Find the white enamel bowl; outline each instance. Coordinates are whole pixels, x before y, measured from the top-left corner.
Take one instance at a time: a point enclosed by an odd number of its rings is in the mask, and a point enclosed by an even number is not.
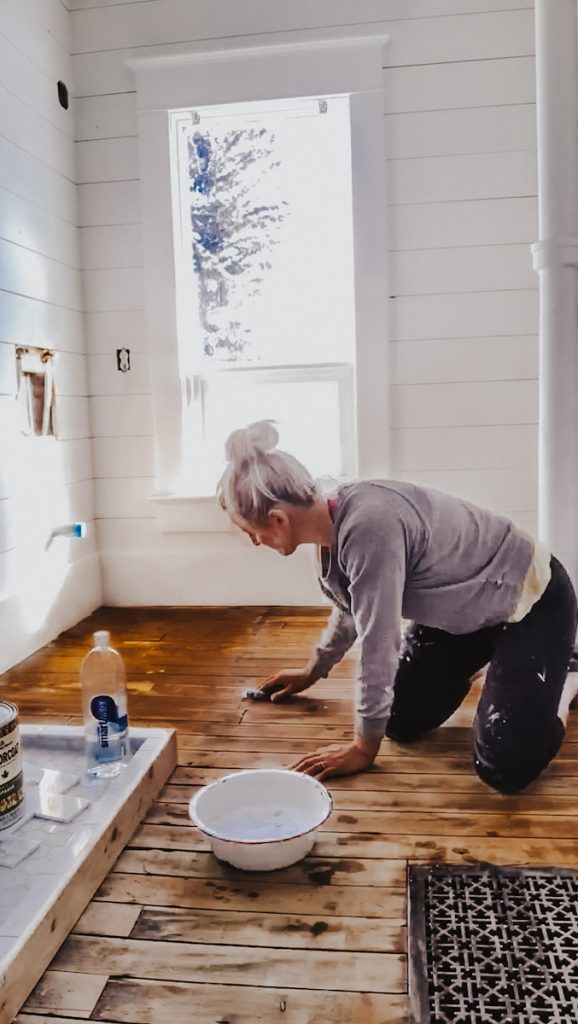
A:
[[[332,808],[332,800],[325,787],[314,778],[288,770],[256,769],[232,774],[204,787],[190,801],[189,814],[193,822],[209,839],[215,856],[238,868],[254,871],[266,871],[285,867],[302,859],[314,845],[316,831],[329,815]]]

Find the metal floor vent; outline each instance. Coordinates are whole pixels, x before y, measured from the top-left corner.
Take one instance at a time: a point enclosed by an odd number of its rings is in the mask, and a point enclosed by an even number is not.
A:
[[[410,868],[410,927],[409,931],[411,1024],[578,1024],[578,870],[432,866]]]

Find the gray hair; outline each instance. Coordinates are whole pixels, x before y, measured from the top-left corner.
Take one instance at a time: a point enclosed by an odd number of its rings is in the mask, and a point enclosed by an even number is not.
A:
[[[312,506],[318,493],[315,482],[305,467],[292,455],[277,448],[279,436],[274,421],[262,420],[235,431],[228,437],[225,447],[227,465],[217,487],[217,496],[220,506],[230,515],[235,515],[249,522],[259,523],[264,521],[270,509],[281,502],[303,506]]]

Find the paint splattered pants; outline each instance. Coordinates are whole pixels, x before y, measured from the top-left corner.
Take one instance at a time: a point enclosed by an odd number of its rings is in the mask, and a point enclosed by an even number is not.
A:
[[[522,621],[483,629],[471,634],[456,635],[414,623],[406,633],[396,678],[393,707],[385,735],[398,742],[411,742],[446,721],[462,702],[470,688],[470,677],[485,665],[489,665],[473,728],[474,764],[479,777],[494,789],[504,793],[518,792],[535,780],[558,752],[565,728],[556,714],[576,636],[577,604],[573,586],[563,566],[553,557],[551,563],[552,575],[546,591]]]

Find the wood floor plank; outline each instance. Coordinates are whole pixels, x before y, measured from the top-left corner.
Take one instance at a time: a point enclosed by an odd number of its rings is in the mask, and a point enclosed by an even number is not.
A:
[[[356,858],[405,859],[409,862],[450,863],[488,863],[500,865],[577,867],[577,847],[574,839],[543,840],[503,838],[451,837],[424,835],[386,837],[379,833],[341,833],[319,832],[314,849],[315,855],[325,858],[351,857]],[[190,827],[145,825],[139,828],[129,843],[130,848],[152,848],[209,851],[208,841],[195,829]]]
[[[329,949],[346,951],[389,952],[405,953],[407,948],[405,918],[389,919],[333,917],[322,920],[314,915],[278,914],[219,910],[213,911],[171,907],[146,907],[141,910],[130,937],[153,940],[219,943],[281,948],[308,949]]]
[[[92,1016],[95,1021],[113,1021],[117,1024],[224,1024],[350,1024],[403,1024],[407,1019],[405,998],[394,995],[380,995],[334,992],[332,984],[326,991],[318,991],[231,985],[227,986],[201,984],[165,983],[154,981],[122,979],[109,982]]]
[[[82,1019],[88,1019],[95,1007],[108,979],[108,974],[97,970],[90,970],[85,973],[76,970],[70,971],[51,969],[45,973],[30,995],[23,1008],[23,1012],[38,1012],[64,1016],[75,1016]]]
[[[103,936],[124,937],[130,936],[142,910],[143,907],[126,904],[103,903],[92,901],[87,907],[82,915],[76,923],[73,929],[73,934],[87,934]]]
[[[359,832],[392,835],[471,836],[523,838],[529,835],[545,839],[578,839],[578,816],[565,814],[549,815],[504,812],[479,814],[458,811],[436,811],[430,814],[402,810],[350,811],[334,810],[319,830],[320,836],[324,831],[337,832]],[[187,803],[164,803],[157,801],[144,818],[145,823],[166,825],[183,824],[189,821]]]
[[[471,778],[474,772],[472,755],[457,751],[448,753],[436,752],[428,756],[414,756],[410,753],[398,757],[391,754],[378,755],[371,772],[404,772],[423,775],[431,772],[437,775],[467,774]],[[289,753],[252,754],[248,752],[234,750],[230,752],[223,750],[212,751],[209,749],[197,751],[194,755],[190,750],[190,761],[199,766],[233,769],[255,767],[271,767],[288,766],[297,759]],[[578,778],[578,758],[563,753],[550,764],[544,777],[557,779],[565,777]],[[316,744],[312,743],[310,749],[315,749]]]
[[[239,878],[234,880],[140,875],[116,872],[109,875],[95,895],[96,900],[108,900],[154,906],[173,906],[203,909],[227,909],[284,913],[291,907],[292,913],[331,916],[386,918],[400,919],[406,912],[406,894],[393,888],[374,886],[307,886],[296,884],[281,884],[270,872],[259,882]]]
[[[387,785],[388,775],[383,774],[384,790],[364,792],[348,789],[340,790],[333,787],[330,780],[328,787],[332,794],[333,805],[336,811],[384,811],[399,810],[404,812],[417,811],[439,812],[443,811],[460,814],[525,814],[545,816],[554,815],[561,816],[574,814],[577,804],[576,797],[571,793],[559,793],[506,796],[488,790],[480,780],[473,793],[443,792],[433,790],[417,791],[414,785],[401,794],[388,790]],[[176,784],[171,783],[165,786],[159,795],[159,802],[188,805],[191,798],[203,786],[200,781],[198,785]]]
[[[366,886],[374,885],[404,890],[406,882],[406,861],[384,861],[337,858],[322,858],[311,856],[292,866],[277,871],[269,877],[281,884],[297,884],[311,886],[345,885]],[[263,879],[263,873],[241,871],[215,858],[212,854],[175,851],[127,849],[119,857],[114,868],[114,872],[151,875],[157,875],[254,881],[259,884]]]
[[[66,972],[96,973],[165,981],[182,981],[232,985],[237,984],[290,988],[327,989],[331,978],[331,988],[335,991],[363,992],[403,992],[405,984],[405,957],[396,953],[359,953],[354,957],[340,951],[308,950],[306,958],[300,950],[200,944],[72,935],[66,940],[53,961],[54,969]]]
[[[576,807],[576,781],[573,775],[555,777],[549,769],[520,795],[512,797],[503,797],[487,788],[475,773],[447,776],[433,772],[420,774],[402,772],[403,765],[389,767],[389,763],[381,764],[369,771],[352,776],[330,779],[327,785],[335,801],[340,800],[342,791],[350,791],[369,794],[379,793],[423,795],[426,801],[430,795],[438,796],[441,801],[447,796],[450,801],[458,794],[483,797],[482,804],[490,809],[492,799],[504,800],[504,809],[508,800],[519,801],[519,806],[528,809],[534,797],[550,798],[559,796],[563,798],[559,806],[563,809],[566,799],[573,800]],[[187,757],[180,756],[178,766],[171,778],[170,785],[190,786],[203,785],[223,777],[226,773],[226,769],[189,765]],[[453,806],[457,808],[461,806],[461,797],[457,796]]]

